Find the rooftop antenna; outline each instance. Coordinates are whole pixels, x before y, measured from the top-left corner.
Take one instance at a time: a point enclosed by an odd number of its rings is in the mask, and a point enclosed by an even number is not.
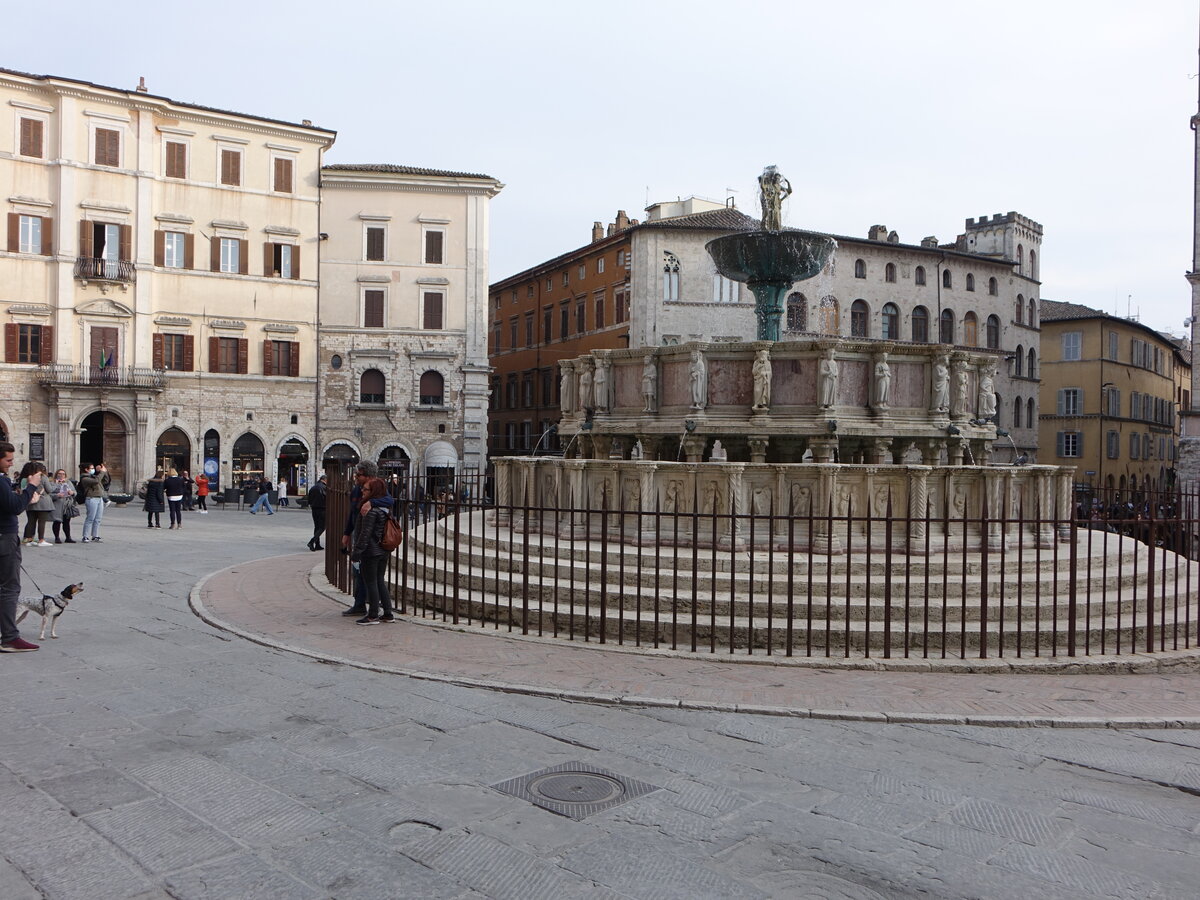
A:
[[[735,198],[731,195],[738,192],[738,190],[730,187],[726,187],[725,191],[727,195],[725,203],[727,207],[736,208]]]

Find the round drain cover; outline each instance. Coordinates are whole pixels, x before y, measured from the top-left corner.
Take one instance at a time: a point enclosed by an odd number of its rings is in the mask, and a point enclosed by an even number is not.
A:
[[[620,797],[624,792],[624,787],[615,779],[601,775],[587,772],[555,772],[539,777],[529,784],[530,793],[560,803],[591,803],[606,802]]]

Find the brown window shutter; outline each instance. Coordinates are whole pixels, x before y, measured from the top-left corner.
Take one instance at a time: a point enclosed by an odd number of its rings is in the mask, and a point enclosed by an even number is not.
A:
[[[20,124],[20,154],[27,157],[43,158],[43,121],[35,119],[22,118]]]
[[[293,167],[292,160],[284,158],[276,158],[274,161],[274,190],[277,192],[293,192]]]
[[[50,217],[42,217],[42,223],[41,238],[42,242],[41,251],[43,255],[54,256],[53,243],[53,232],[54,220]]]
[[[195,371],[195,350],[194,346],[195,340],[194,336],[189,334],[184,336],[184,371]]]
[[[366,290],[364,294],[364,312],[363,323],[364,327],[379,328],[384,327],[384,292],[380,290]]]
[[[170,141],[166,143],[166,176],[172,178],[186,178],[186,145],[180,142]]]
[[[269,376],[274,374],[273,355],[273,342],[269,339],[265,339],[263,343],[263,375]]]
[[[379,227],[369,227],[367,230],[367,236],[366,259],[370,261],[381,261],[384,259],[385,247],[385,232],[383,228]]]
[[[40,362],[44,365],[53,363],[54,359],[54,343],[53,336],[54,330],[53,326],[44,325],[40,327]]]
[[[441,330],[443,326],[443,294],[439,292],[426,292],[424,296],[424,322],[423,327],[428,330]]]
[[[290,342],[289,370],[288,374],[292,377],[299,377],[299,364],[300,346],[299,342]]]
[[[210,336],[208,342],[209,364],[209,371],[214,373],[219,371],[219,338],[215,336]]]
[[[7,251],[13,253],[19,252],[19,242],[20,214],[9,212],[8,217]]]
[[[297,281],[300,277],[300,271],[301,249],[299,245],[292,246],[292,279]]]
[[[248,374],[248,339],[238,339],[238,353],[237,370],[239,374]]]
[[[118,130],[96,128],[95,164],[99,165],[117,167],[120,162],[120,134]]]
[[[165,264],[165,233],[161,230],[155,230],[154,235],[154,265],[162,268]]]
[[[15,323],[5,323],[5,361],[11,363],[16,363],[18,355],[18,325]]]
[[[132,261],[131,239],[132,227],[128,225],[119,225],[119,259],[122,261]]]
[[[442,264],[444,259],[443,233],[439,231],[428,231],[426,234],[426,263],[433,264]]]
[[[158,333],[152,334],[152,368],[156,369],[160,369],[164,368],[164,360],[163,335]]]
[[[79,257],[86,258],[92,257],[93,253],[93,223],[89,220],[84,219],[80,221],[79,238]]]
[[[263,244],[263,276],[270,277],[277,274],[274,270],[274,250],[275,244],[268,242]]]
[[[189,233],[185,235],[184,248],[184,266],[188,269],[194,269],[194,235]]]
[[[239,250],[239,274],[248,274],[248,254],[249,240],[239,240],[240,247]]]
[[[210,270],[216,272],[220,272],[221,250],[221,238],[213,236],[210,240]]]

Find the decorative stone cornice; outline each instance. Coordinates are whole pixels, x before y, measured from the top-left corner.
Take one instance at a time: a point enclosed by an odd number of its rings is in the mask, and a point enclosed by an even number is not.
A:
[[[299,230],[288,226],[276,225],[266,225],[263,229],[265,233],[297,237],[301,234]]]
[[[248,231],[248,227],[245,222],[215,219],[211,221],[210,226],[215,229],[221,229],[239,231]]]
[[[16,205],[31,206],[41,208],[52,208],[54,204],[50,201],[22,195],[14,195],[7,198],[10,203]]]
[[[109,213],[128,215],[134,211],[129,207],[91,199],[85,199],[79,203],[79,207],[83,209]]]
[[[159,325],[183,327],[187,327],[191,326],[192,322],[190,318],[182,316],[162,315],[154,317],[154,322]]]
[[[244,331],[246,328],[246,324],[243,320],[214,319],[209,321],[209,327],[213,329],[226,330],[235,330]]]
[[[299,327],[295,325],[283,323],[267,323],[262,326],[262,331],[273,333],[281,333],[294,334],[299,332]]]
[[[442,277],[421,277],[415,280],[417,284],[426,285],[438,285],[443,286],[451,284],[448,278]]]
[[[357,276],[357,282],[362,283],[372,283],[389,284],[391,280],[390,276],[382,275],[361,274]]]
[[[194,224],[194,218],[182,214],[165,212],[154,215],[157,221],[176,224]]]
[[[15,317],[25,316],[48,317],[52,312],[50,306],[43,304],[13,304],[8,307],[8,314]]]
[[[417,221],[422,224],[432,224],[447,225],[451,223],[451,219],[438,217],[418,216]]]

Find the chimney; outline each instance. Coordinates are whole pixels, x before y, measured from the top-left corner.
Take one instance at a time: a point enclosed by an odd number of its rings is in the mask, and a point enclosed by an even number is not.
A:
[[[139,83],[135,90],[138,92],[148,93],[148,89],[145,83],[144,76],[139,76]]]
[[[926,236],[921,241],[921,246],[927,248],[938,248],[938,242],[936,236]]]
[[[605,234],[603,224],[599,221],[594,221],[592,228],[592,242],[598,241],[604,238]]]
[[[618,231],[623,230],[629,227],[629,219],[625,210],[617,210],[615,226]]]
[[[868,239],[874,241],[884,241],[887,237],[888,229],[883,225],[874,225],[869,228]]]
[[[615,224],[609,223],[606,229],[606,236],[611,237],[615,232]]]
[[[312,120],[308,119],[303,119],[302,121],[302,125],[307,127],[311,127],[312,125]]]

